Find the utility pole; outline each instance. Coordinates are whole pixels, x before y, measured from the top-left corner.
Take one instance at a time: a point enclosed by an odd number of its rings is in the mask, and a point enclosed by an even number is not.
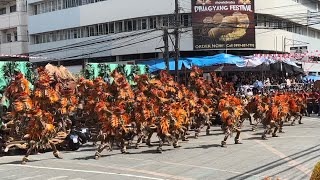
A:
[[[307,38],[309,38],[309,10],[307,10],[307,28],[306,26],[307,30]]]
[[[179,12],[179,0],[175,0],[175,28],[174,32],[175,38],[175,47],[174,45],[175,51],[175,79],[178,83],[179,79],[178,64],[178,63],[180,55],[179,48],[179,29],[180,25]]]
[[[165,27],[163,29],[163,33],[164,49],[164,56],[166,68],[167,73],[169,73],[169,69],[170,71],[169,66],[169,36],[168,29],[169,28]]]

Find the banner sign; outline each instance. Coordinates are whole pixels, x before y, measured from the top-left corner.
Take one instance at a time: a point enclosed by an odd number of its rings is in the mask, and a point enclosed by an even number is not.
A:
[[[193,28],[194,46],[194,50],[209,49],[241,48],[255,48],[255,30],[254,7],[254,0],[192,0],[192,18]]]

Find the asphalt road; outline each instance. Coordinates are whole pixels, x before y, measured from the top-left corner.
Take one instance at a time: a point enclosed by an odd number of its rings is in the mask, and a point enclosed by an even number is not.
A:
[[[54,159],[52,153],[47,153],[30,156],[30,162],[26,165],[20,165],[23,155],[8,156],[0,157],[0,180],[102,180],[106,179],[111,180],[133,180],[137,179],[156,180],[168,179],[177,180],[240,180],[244,179],[253,180],[260,180],[267,176],[276,177],[289,180],[300,180],[309,179],[313,167],[320,159],[320,118],[304,118],[304,124],[293,126],[284,126],[285,133],[276,138],[270,138],[264,141],[260,139],[262,129],[256,132],[250,131],[250,127],[246,123],[241,136],[243,144],[237,145],[233,144],[233,138],[228,140],[228,147],[224,148],[220,147],[220,143],[223,138],[223,135],[219,127],[212,127],[210,136],[206,136],[204,131],[197,140],[190,137],[190,141],[185,143],[181,143],[182,147],[177,149],[166,145],[162,154],[156,153],[156,147],[148,147],[144,146],[140,149],[128,149],[129,154],[121,154],[119,150],[115,150],[111,152],[104,151],[102,157],[98,160],[94,160],[95,147],[85,147],[75,152],[62,152],[63,159]]]

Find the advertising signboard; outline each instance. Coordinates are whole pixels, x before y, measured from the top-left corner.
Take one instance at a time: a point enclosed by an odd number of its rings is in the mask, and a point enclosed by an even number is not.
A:
[[[194,50],[209,49],[241,48],[255,48],[255,30],[254,7],[254,0],[192,0],[192,18],[193,28],[194,46]]]

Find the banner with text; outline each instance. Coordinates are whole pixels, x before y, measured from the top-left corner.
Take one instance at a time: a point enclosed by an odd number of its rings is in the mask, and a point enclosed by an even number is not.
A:
[[[194,46],[194,50],[209,49],[241,48],[255,48],[255,30],[254,7],[254,0],[192,0],[192,18],[193,28]]]

